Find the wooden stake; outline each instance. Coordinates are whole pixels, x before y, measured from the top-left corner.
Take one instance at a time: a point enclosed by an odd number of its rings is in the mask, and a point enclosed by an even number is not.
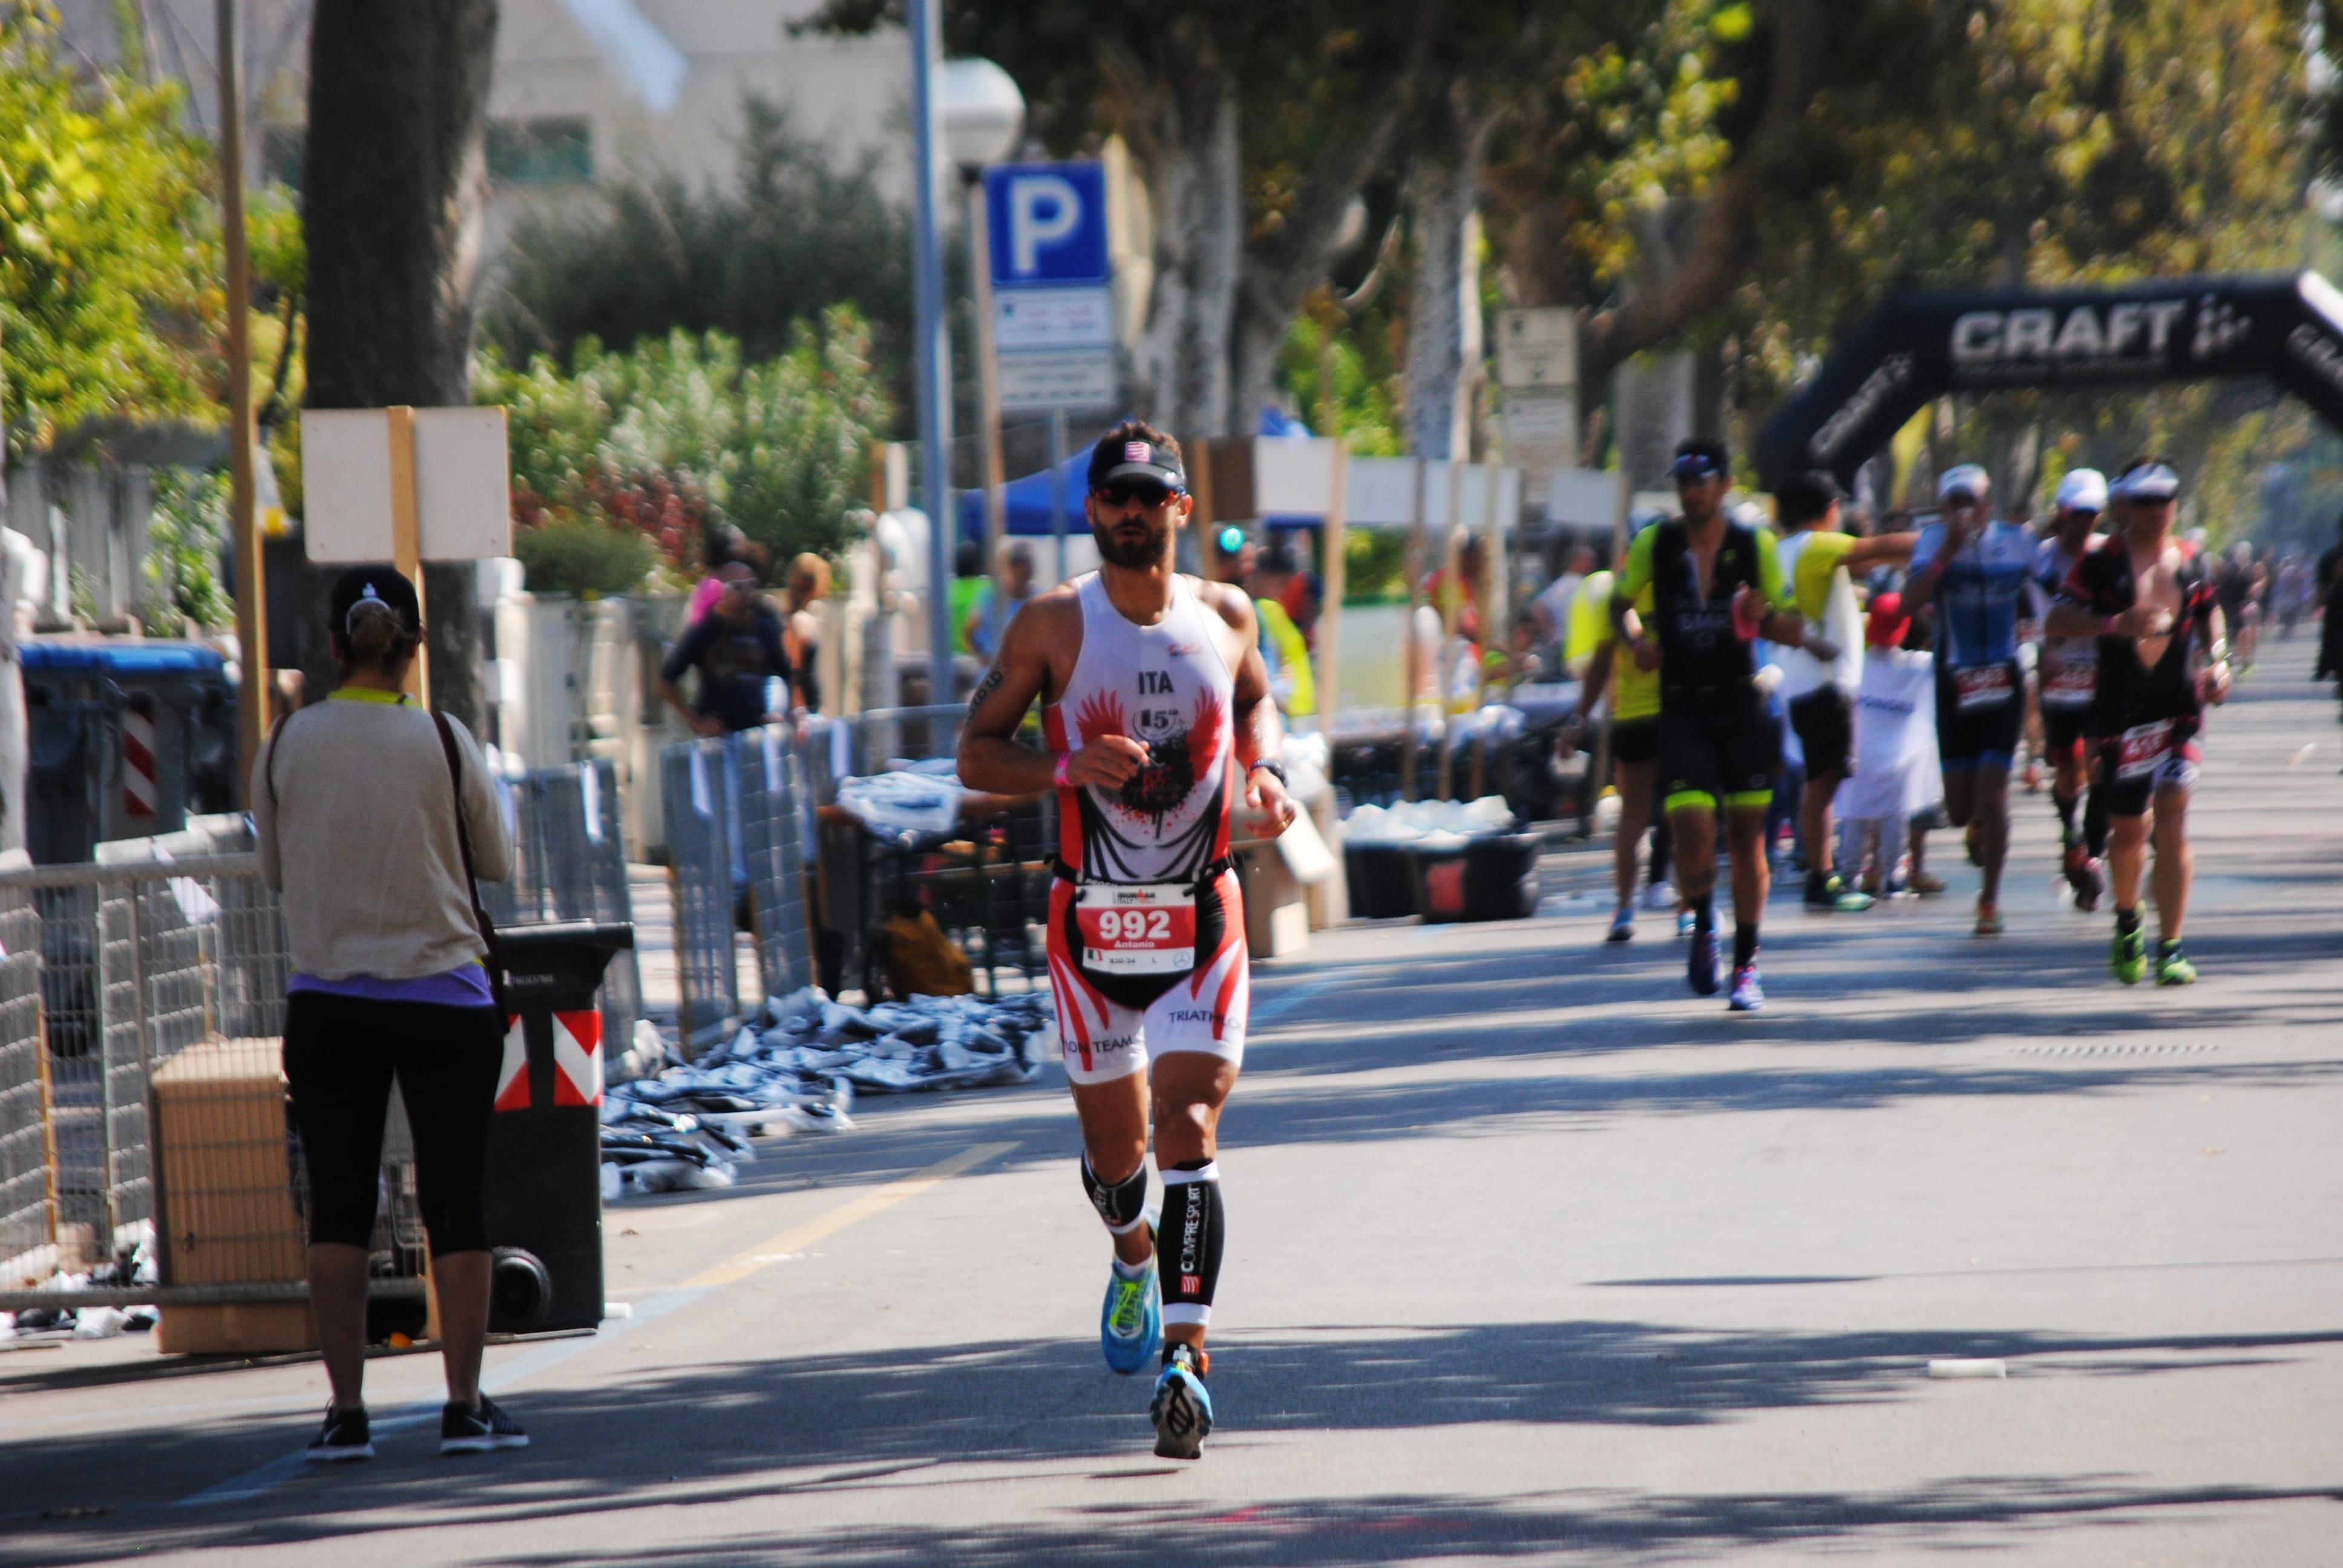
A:
[[[251,294],[244,198],[244,140],[236,0],[217,0],[216,15],[220,124],[219,144],[224,251],[231,481],[231,528],[241,679],[238,708],[239,784],[248,780],[269,721],[269,678],[262,541],[256,522],[256,436],[250,372],[249,316]]]
[[[419,548],[419,506],[416,461],[415,411],[410,406],[393,406],[386,410],[389,447],[393,548],[393,566],[414,585],[418,605],[423,603],[424,587]],[[418,646],[407,678],[406,689],[418,705],[428,708],[427,647]]]
[[[1332,748],[1340,699],[1342,607],[1346,587],[1344,529],[1348,459],[1347,447],[1339,437],[1332,439],[1331,487],[1321,544],[1322,605],[1316,631],[1319,723]]]

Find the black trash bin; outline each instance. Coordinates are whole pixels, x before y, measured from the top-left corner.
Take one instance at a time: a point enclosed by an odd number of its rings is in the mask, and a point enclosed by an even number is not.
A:
[[[501,930],[498,937],[508,972],[508,1002],[517,1014],[508,1030],[488,1160],[487,1191],[490,1241],[496,1252],[490,1328],[513,1332],[595,1327],[604,1315],[599,1158],[603,1055],[597,989],[612,953],[633,946],[630,925],[570,922]]]
[[[1539,833],[1477,835],[1453,848],[1410,847],[1419,912],[1425,923],[1467,922],[1525,919],[1534,914],[1538,900],[1537,862],[1545,842]]]

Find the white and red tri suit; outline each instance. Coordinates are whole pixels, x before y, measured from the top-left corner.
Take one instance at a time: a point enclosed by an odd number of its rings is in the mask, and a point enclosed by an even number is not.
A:
[[[1141,1071],[1155,1054],[1192,1050],[1241,1060],[1249,994],[1249,965],[1238,879],[1228,861],[1231,818],[1242,783],[1232,721],[1235,675],[1218,642],[1221,623],[1186,577],[1173,577],[1170,606],[1156,625],[1136,626],[1113,607],[1098,573],[1076,581],[1083,638],[1066,690],[1042,712],[1046,742],[1052,751],[1071,753],[1107,735],[1124,735],[1148,745],[1150,759],[1120,790],[1075,785],[1060,789],[1061,863],[1051,894],[1047,955],[1066,1070],[1074,1082],[1103,1082]]]

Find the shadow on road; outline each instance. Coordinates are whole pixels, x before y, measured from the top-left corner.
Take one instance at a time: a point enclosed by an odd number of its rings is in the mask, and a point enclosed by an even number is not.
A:
[[[1147,1454],[1142,1382],[1109,1377],[1086,1342],[988,1342],[919,1351],[738,1361],[640,1373],[600,1389],[517,1400],[538,1445],[486,1464],[437,1460],[422,1430],[385,1438],[385,1458],[367,1467],[299,1475],[259,1502],[192,1514],[139,1508],[98,1533],[42,1527],[38,1560],[59,1564],[115,1553],[134,1541],[149,1551],[315,1540],[381,1527],[401,1510],[435,1528],[770,1498],[785,1517],[790,1494],[971,1483],[966,1464],[1021,1465],[1036,1477],[1133,1481],[1164,1468]],[[1477,1422],[1694,1427],[1767,1411],[1886,1401],[1913,1395],[1928,1356],[2005,1356],[2026,1376],[2134,1376],[2288,1362],[2343,1332],[2119,1339],[2016,1332],[1795,1334],[1698,1332],[1644,1322],[1588,1322],[1235,1334],[1222,1348],[1214,1384],[1224,1419],[1214,1462],[1237,1466],[1254,1434],[1414,1431]],[[629,1563],[1162,1561],[1169,1540],[1185,1561],[1318,1563],[1455,1553],[1735,1547],[1789,1537],[1862,1535],[1920,1525],[2020,1526],[2050,1516],[2330,1495],[2256,1489],[2147,1490],[2079,1476],[2062,1481],[1975,1480],[1912,1493],[1694,1497],[1561,1493],[1474,1505],[1405,1498],[1282,1505],[1201,1520],[1182,1513],[1175,1538],[1121,1504],[1107,1519],[990,1529],[773,1533],[595,1557]],[[126,1451],[119,1435],[0,1447],[0,1467],[63,1505],[101,1502]],[[140,1471],[205,1483],[239,1447],[282,1448],[296,1433],[281,1417],[205,1432],[146,1432],[136,1439]]]

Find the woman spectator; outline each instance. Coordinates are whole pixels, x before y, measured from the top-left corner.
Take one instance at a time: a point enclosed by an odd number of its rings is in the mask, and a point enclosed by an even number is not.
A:
[[[280,721],[256,759],[251,787],[261,875],[282,897],[294,970],[287,1002],[283,1060],[309,1184],[308,1291],[333,1399],[305,1457],[327,1462],[373,1456],[362,1392],[369,1259],[386,1110],[395,1072],[413,1135],[422,1218],[429,1238],[448,1398],[441,1422],[441,1452],[522,1447],[528,1440],[520,1425],[478,1391],[492,1270],[483,1186],[492,1109],[502,1062],[504,1029],[483,961],[488,951],[468,869],[495,881],[510,875],[511,845],[480,750],[463,726],[417,709],[401,691],[422,635],[416,590],[395,569],[372,566],[343,573],[330,595],[330,646],[343,682],[330,697]]]
[[[822,622],[812,608],[828,596],[830,584],[830,567],[821,557],[807,551],[797,556],[790,564],[789,588],[789,613],[785,625],[784,645],[793,676],[798,705],[807,712],[819,713],[822,703],[817,663]]]

